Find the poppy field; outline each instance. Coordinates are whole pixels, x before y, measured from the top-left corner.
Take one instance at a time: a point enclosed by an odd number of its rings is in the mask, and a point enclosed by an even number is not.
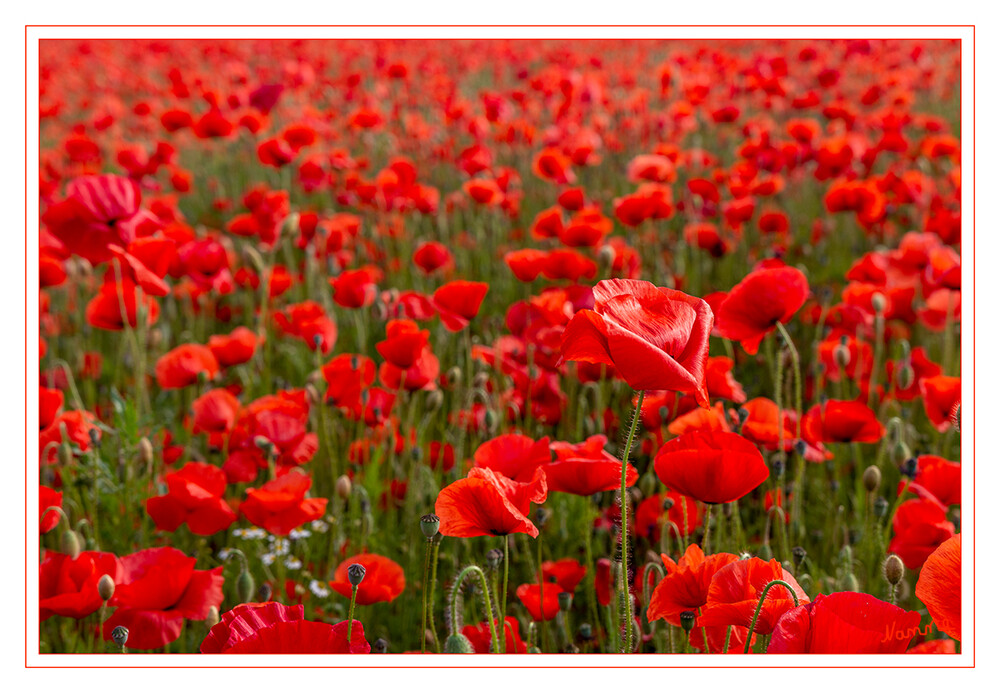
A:
[[[384,653],[951,654],[961,653],[961,44],[952,40],[42,40],[40,44],[38,581],[39,653],[372,654]]]

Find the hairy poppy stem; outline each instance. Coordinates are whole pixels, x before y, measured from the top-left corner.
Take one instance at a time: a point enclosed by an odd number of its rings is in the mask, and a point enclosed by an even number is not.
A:
[[[792,366],[794,382],[796,424],[795,429],[796,441],[801,440],[801,420],[803,415],[802,398],[801,366],[799,353],[785,327],[782,323],[778,322],[777,327],[785,345],[788,349],[792,359]],[[796,462],[796,469],[793,484],[793,494],[791,511],[793,530],[798,528],[801,519],[803,488],[803,477],[805,466],[805,461],[800,455]],[[783,428],[782,416],[779,404],[779,435]]]
[[[630,653],[632,649],[632,614],[628,613],[630,605],[628,585],[628,514],[627,477],[628,463],[635,433],[640,414],[645,392],[643,390],[638,392],[638,398],[622,458],[622,470],[620,494],[621,516],[621,576],[620,585],[624,632],[623,637],[623,652]]]
[[[429,594],[431,590],[429,582],[431,555],[432,549],[431,550],[432,539],[428,539],[425,546],[424,576],[423,583],[423,596],[422,611],[421,634],[421,653],[425,653],[426,649],[426,638],[428,614]]]
[[[489,625],[491,636],[491,646],[495,654],[501,653],[499,640],[488,587],[486,577],[481,568],[476,565],[470,565],[463,569],[459,574],[453,585],[449,595],[451,616],[451,631],[452,635],[458,634],[458,624],[459,620],[458,607],[458,594],[466,576],[470,573],[474,573],[478,576],[485,606],[487,621]]]
[[[502,594],[500,608],[500,618],[501,624],[505,624],[507,599],[508,574],[509,568],[509,549],[507,537],[502,537],[503,547],[503,579]],[[503,642],[499,644],[502,651],[505,651],[505,637]]]
[[[350,651],[351,645],[351,638],[354,619],[354,612],[358,587],[358,585],[352,585],[352,594],[349,608],[347,637],[348,651]]]
[[[785,587],[792,597],[795,607],[799,607],[799,601],[797,596],[790,584],[783,580],[773,580],[766,584],[762,592],[749,629],[744,649],[744,654],[749,653],[750,643],[763,605],[769,591],[773,586],[778,585]]]
[[[438,557],[440,542],[440,534],[433,542],[431,561],[431,588],[429,598],[429,606],[428,611],[429,625],[434,641],[435,648],[438,653],[442,652],[435,625],[434,616],[434,610],[435,592],[433,588],[436,584]]]

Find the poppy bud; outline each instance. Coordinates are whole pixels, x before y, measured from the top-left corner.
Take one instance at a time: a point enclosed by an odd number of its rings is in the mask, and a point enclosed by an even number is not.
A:
[[[911,457],[904,461],[900,468],[901,473],[905,476],[911,479],[914,479],[918,470],[918,459]]]
[[[792,550],[793,559],[795,568],[798,569],[801,565],[805,558],[807,554],[806,548],[799,546],[795,546]]]
[[[305,390],[309,403],[314,406],[319,405],[321,401],[319,392],[315,385],[311,384],[307,384],[305,387]]]
[[[426,409],[428,413],[433,413],[439,410],[443,404],[444,396],[440,390],[435,390],[430,392],[426,399]]]
[[[208,611],[208,614],[204,621],[206,627],[210,629],[220,622],[220,616],[219,611],[217,606],[211,605]]]
[[[68,529],[62,533],[60,540],[60,551],[70,557],[74,561],[79,555],[81,551],[80,539],[76,532],[71,529]]]
[[[753,557],[749,552],[743,551],[738,555],[738,560],[740,561],[744,561],[748,560]]]
[[[779,477],[783,475],[785,467],[784,459],[779,455],[775,455],[771,461],[771,467],[774,474]]]
[[[273,590],[270,584],[264,583],[257,589],[257,602],[266,602],[270,601],[273,593]]]
[[[94,427],[89,429],[88,434],[90,441],[92,447],[98,447],[100,440],[100,432],[98,428]]]
[[[481,389],[485,390],[489,381],[490,375],[486,372],[480,372],[476,373],[473,379],[473,389]]]
[[[669,512],[675,504],[675,500],[669,497],[665,497],[662,503],[662,508],[664,512]]]
[[[421,462],[423,456],[423,452],[422,448],[415,447],[410,450],[410,455],[412,460],[417,463]]]
[[[484,417],[485,430],[492,435],[496,432],[499,422],[498,416],[495,411],[491,409],[486,409]]]
[[[889,507],[888,501],[884,497],[878,496],[873,503],[873,509],[874,513],[877,518],[883,518],[887,514]]]
[[[116,645],[124,648],[129,636],[129,630],[123,626],[116,626],[112,631],[111,636]]]
[[[440,517],[434,514],[428,514],[420,517],[420,528],[422,532],[427,539],[432,539],[437,534],[440,524]]]
[[[498,568],[503,558],[503,552],[498,549],[492,549],[486,553],[486,562],[489,568],[495,569]]]
[[[871,465],[864,472],[862,478],[863,484],[868,492],[874,492],[879,486],[881,482],[881,473],[878,467]]]
[[[274,448],[273,443],[267,438],[261,435],[256,435],[253,440],[254,445],[266,455],[270,455]]]
[[[59,445],[57,454],[60,465],[66,466],[71,464],[73,460],[73,456],[72,449],[68,441],[64,441]]]
[[[679,616],[680,622],[682,627],[686,633],[690,633],[695,621],[696,615],[693,611],[688,610],[686,611],[682,611]]]
[[[805,441],[800,439],[795,444],[794,449],[796,453],[799,457],[804,457],[808,448],[808,447]]]
[[[449,388],[457,384],[462,377],[462,372],[461,368],[457,366],[454,366],[448,370],[445,375],[445,380]]]
[[[861,589],[857,577],[852,572],[848,572],[843,577],[839,584],[840,591],[853,592],[857,592]]]
[[[348,579],[352,586],[357,587],[363,580],[367,571],[363,565],[355,563],[349,566],[347,571]]]
[[[904,565],[900,557],[895,554],[890,554],[885,560],[882,567],[883,576],[890,586],[897,586],[904,576]]]
[[[463,654],[474,653],[474,648],[470,640],[465,636],[458,633],[454,633],[447,638],[444,645],[444,652],[450,654]]]
[[[884,295],[878,292],[874,292],[871,297],[872,308],[879,314],[883,314],[885,312],[887,305],[886,299]]]
[[[341,475],[335,482],[335,494],[342,499],[346,499],[351,495],[352,489],[352,483],[350,478],[346,475]]]
[[[836,364],[844,369],[850,362],[850,351],[847,345],[847,340],[846,336],[842,336],[840,342],[834,349],[834,359]]]
[[[557,597],[560,611],[568,612],[572,606],[573,594],[569,592],[560,592]]]
[[[110,575],[105,574],[98,580],[97,589],[98,593],[102,601],[106,602],[110,600],[114,594],[115,588],[114,580],[112,579]]]
[[[760,548],[757,553],[757,557],[765,561],[770,561],[773,557],[773,552],[769,544],[763,544]]]
[[[639,482],[639,488],[643,495],[643,496],[648,497],[655,494],[658,481],[651,467],[648,472],[642,476]]]
[[[139,458],[142,464],[147,467],[151,466],[153,462],[154,453],[152,445],[148,438],[144,437],[140,439],[138,446]]]
[[[615,258],[615,249],[607,244],[602,246],[598,254],[599,261],[602,267],[611,267]]]
[[[253,598],[255,590],[255,583],[253,577],[247,569],[244,569],[237,578],[237,596],[240,603],[249,603]]]
[[[383,654],[388,652],[388,642],[382,638],[378,638],[372,646],[372,652],[378,654]]]
[[[740,407],[737,412],[739,425],[740,429],[744,425],[750,414],[749,410],[744,407]]]
[[[896,376],[896,382],[899,389],[905,390],[912,386],[915,376],[914,371],[908,360],[900,366]]]

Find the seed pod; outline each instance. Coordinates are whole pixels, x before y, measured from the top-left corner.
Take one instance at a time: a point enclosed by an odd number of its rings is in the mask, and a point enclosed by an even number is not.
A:
[[[113,640],[117,646],[124,647],[127,642],[129,635],[129,630],[123,626],[116,626],[112,631],[111,635]]]
[[[873,307],[877,314],[884,314],[887,306],[886,296],[878,292],[874,292],[871,297],[872,308]]]
[[[873,503],[873,510],[876,517],[881,519],[887,514],[889,507],[888,501],[883,496],[878,496]]]
[[[270,601],[273,593],[273,590],[270,584],[264,583],[258,588],[257,593],[257,601],[262,603]]]
[[[357,587],[364,579],[366,572],[365,566],[356,563],[350,565],[347,571],[348,579],[352,586]]]
[[[569,592],[560,592],[557,597],[560,611],[568,612],[572,606],[573,594]]]
[[[427,539],[432,539],[438,532],[440,524],[440,517],[434,514],[428,514],[420,517],[420,528],[422,532]]]
[[[342,499],[346,499],[351,495],[352,489],[352,483],[350,478],[346,475],[341,475],[335,482],[335,494]]]
[[[372,652],[378,654],[385,654],[388,650],[388,643],[384,638],[379,638],[372,644]]]
[[[694,623],[696,615],[694,611],[682,611],[679,616],[680,622],[682,627],[686,633],[690,633]]]

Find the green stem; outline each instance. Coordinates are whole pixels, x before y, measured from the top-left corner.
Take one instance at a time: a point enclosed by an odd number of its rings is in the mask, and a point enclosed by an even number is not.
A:
[[[349,608],[348,621],[348,629],[347,636],[348,648],[350,651],[351,643],[351,637],[354,619],[354,612],[358,588],[357,584],[352,587],[352,594]]]
[[[795,607],[799,606],[798,598],[794,590],[789,583],[783,580],[771,580],[764,588],[759,599],[753,618],[750,625],[744,650],[744,654],[748,653],[755,628],[763,605],[769,591],[773,586],[778,585],[785,587],[792,597]]]
[[[623,615],[623,652],[632,653],[632,619],[629,610],[630,605],[628,583],[628,513],[627,478],[628,462],[637,425],[639,419],[645,391],[639,391],[637,403],[633,416],[622,459],[622,471],[620,493],[621,515],[621,575],[620,586]]]
[[[458,593],[465,578],[470,572],[476,573],[479,578],[481,591],[482,591],[485,604],[487,622],[488,622],[491,634],[491,645],[495,654],[500,654],[500,642],[497,635],[497,630],[485,574],[477,565],[470,565],[461,571],[452,588],[450,596],[451,620],[451,628],[452,634],[457,634],[458,614]]]
[[[428,539],[425,546],[424,576],[423,581],[423,594],[422,611],[421,634],[421,653],[426,653],[426,648],[427,616],[428,616],[429,586],[430,561],[431,553],[431,545],[432,539]]]
[[[506,609],[507,601],[508,574],[509,570],[509,549],[507,537],[502,537],[503,549],[503,582],[500,609],[500,618],[501,628],[505,628]],[[505,651],[506,637],[499,645],[501,651]]]

